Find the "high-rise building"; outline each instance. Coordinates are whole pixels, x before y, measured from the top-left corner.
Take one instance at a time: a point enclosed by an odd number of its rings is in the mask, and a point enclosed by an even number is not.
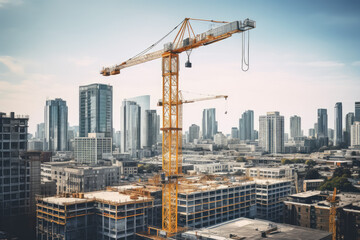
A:
[[[239,138],[239,131],[237,127],[232,127],[231,132],[231,137],[232,139],[236,139]]]
[[[68,108],[65,101],[60,98],[56,98],[55,100],[47,100],[45,108],[45,149],[49,151],[66,151],[68,146],[68,139],[67,135],[68,131]]]
[[[133,101],[123,100],[121,108],[120,128],[121,134],[121,153],[129,153],[133,157],[137,157],[138,150],[140,150],[141,142],[140,138],[141,134],[140,121],[141,123],[141,107],[135,102]]]
[[[351,146],[360,146],[360,121],[355,121],[351,127]]]
[[[149,137],[148,136],[149,132],[148,134],[149,127],[148,129],[148,122],[145,120],[147,119],[146,112],[148,110],[150,110],[150,95],[145,95],[136,97],[130,98],[125,100],[130,101],[132,101],[139,105],[141,109],[140,114],[140,146],[141,148],[146,147],[151,147],[151,145],[148,141]]]
[[[151,147],[156,145],[159,132],[158,129],[158,116],[156,110],[146,110],[145,113],[145,118],[144,120],[146,128],[147,126],[146,133],[147,138],[146,142],[146,146],[148,147]]]
[[[334,114],[334,146],[336,146],[340,145],[343,141],[343,137],[342,120],[342,104],[341,102],[337,102],[335,105]]]
[[[241,118],[239,120],[239,130],[240,140],[251,140],[251,141],[255,140],[254,131],[254,113],[252,110],[248,110],[243,113]]]
[[[45,136],[45,123],[39,123],[41,124],[37,124],[37,128],[35,134],[35,138],[41,140],[43,140]]]
[[[194,124],[192,124],[189,128],[189,141],[190,143],[194,142],[195,139],[199,139],[200,135],[199,136],[200,131],[200,127],[198,125]]]
[[[268,112],[266,116],[260,116],[259,121],[259,144],[266,152],[273,153],[284,153],[284,117],[280,116],[279,112]]]
[[[345,128],[344,137],[344,141],[347,147],[351,145],[351,125],[353,125],[354,121],[354,113],[350,112],[351,113],[346,114],[345,121]]]
[[[327,132],[329,140],[334,141],[334,129],[328,128],[328,131]]]
[[[318,109],[317,124],[317,133],[318,145],[321,146],[327,146],[328,144],[328,120],[327,109]]]
[[[203,139],[213,139],[214,136],[217,132],[216,112],[216,110],[215,108],[211,108],[209,109],[205,109],[203,110],[202,127],[202,131]]]
[[[300,137],[302,136],[301,129],[301,117],[295,115],[291,117],[290,118],[290,132],[291,138]]]
[[[98,161],[102,159],[102,153],[112,153],[112,137],[105,137],[105,133],[89,133],[87,137],[81,137],[75,138],[75,147],[74,152],[75,160],[79,163],[83,164],[94,165],[98,164]]]
[[[354,121],[360,121],[360,102],[355,102],[355,117]]]
[[[315,129],[314,128],[310,128],[308,134],[309,137],[315,137]]]
[[[105,137],[112,137],[113,125],[113,113],[112,109],[113,103],[113,90],[112,86],[103,84],[92,84],[88,85],[79,87],[79,137],[87,137],[89,133],[105,133]]]
[[[114,137],[113,136],[114,142],[113,140],[115,147],[120,148],[121,138],[121,131],[116,131]]]

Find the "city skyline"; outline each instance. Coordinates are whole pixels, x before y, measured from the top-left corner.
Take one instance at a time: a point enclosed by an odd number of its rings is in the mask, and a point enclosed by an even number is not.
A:
[[[237,123],[241,113],[248,109],[254,110],[254,128],[258,129],[258,117],[269,111],[280,111],[285,117],[285,132],[289,132],[289,117],[293,115],[301,116],[304,132],[311,128],[316,120],[316,112],[319,107],[328,109],[329,127],[333,128],[333,107],[336,102],[343,102],[343,115],[354,111],[354,102],[358,100],[360,67],[359,50],[356,45],[360,38],[359,33],[353,29],[359,29],[359,3],[355,1],[346,1],[352,4],[344,4],[334,1],[318,1],[314,3],[307,2],[285,3],[279,1],[248,3],[241,1],[229,1],[229,4],[206,4],[205,0],[194,3],[197,11],[177,6],[178,11],[174,14],[152,14],[156,12],[162,13],[175,5],[171,2],[165,6],[161,1],[150,3],[142,1],[130,3],[111,2],[112,7],[105,12],[97,10],[104,6],[100,3],[85,5],[75,2],[70,9],[65,3],[57,2],[52,4],[20,1],[8,1],[0,4],[0,21],[6,23],[0,25],[1,38],[0,57],[0,104],[3,112],[16,112],[30,115],[29,132],[35,133],[36,124],[41,123],[43,118],[42,107],[46,99],[62,98],[67,102],[69,109],[69,125],[78,125],[78,86],[94,83],[112,84],[114,91],[113,121],[115,129],[120,129],[120,106],[123,99],[141,95],[152,95],[150,109],[156,109],[156,102],[161,96],[161,86],[160,61],[155,61],[123,71],[119,76],[106,78],[99,75],[100,67],[118,63],[132,56],[153,43],[180,22],[183,18],[188,16],[221,20],[240,20],[248,17],[257,21],[257,29],[250,35],[250,69],[246,74],[240,71],[241,36],[237,36],[214,48],[210,46],[205,50],[201,49],[193,51],[190,60],[193,64],[193,69],[184,69],[185,55],[181,55],[180,67],[181,89],[196,91],[202,94],[229,94],[227,114],[222,114],[226,111],[225,103],[220,100],[185,105],[184,110],[184,130],[192,124],[201,125],[201,110],[207,108],[217,108],[217,119],[219,123],[219,131],[229,132]],[[151,14],[143,11],[143,18],[132,16],[128,13],[140,6],[153,10]],[[157,27],[151,30],[145,29],[143,22],[147,19],[151,19]],[[113,22],[117,22],[118,31],[113,31]],[[333,28],[340,29],[338,34],[334,38]],[[204,24],[203,27],[210,28],[211,24]],[[96,22],[90,16],[97,15]],[[32,101],[23,102],[24,98]],[[148,36],[145,41],[142,35]],[[103,29],[102,34],[97,29]],[[61,18],[68,16],[65,21]]]

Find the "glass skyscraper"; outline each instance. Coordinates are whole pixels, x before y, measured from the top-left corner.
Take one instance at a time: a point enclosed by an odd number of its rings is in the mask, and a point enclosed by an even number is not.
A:
[[[328,120],[327,109],[318,109],[317,124],[317,132],[316,130],[318,142],[319,146],[327,146],[328,144]]]
[[[216,111],[215,107],[210,109],[205,109],[203,110],[202,127],[202,131],[203,139],[213,139],[214,136],[217,132],[216,112]]]
[[[346,114],[345,121],[345,128],[344,137],[344,141],[347,147],[351,145],[351,126],[353,125],[354,121],[354,113],[350,112],[351,113]]]
[[[355,119],[353,120],[357,121],[360,121],[360,102],[355,102]]]
[[[79,137],[87,137],[89,133],[104,133],[106,137],[112,137],[113,127],[113,114],[112,110],[113,100],[113,90],[112,86],[103,84],[93,84],[85,86],[79,86]]]
[[[251,141],[255,140],[254,129],[254,113],[252,110],[248,110],[243,113],[241,118],[239,120],[239,135],[240,140],[251,140]]]
[[[46,100],[44,123],[45,121],[45,146],[46,150],[51,151],[67,151],[67,144],[68,122],[68,108],[65,101],[60,98],[56,98],[55,100]]]
[[[342,104],[341,102],[337,102],[335,105],[334,112],[334,146],[336,146],[340,145],[343,141],[343,137],[342,122]]]

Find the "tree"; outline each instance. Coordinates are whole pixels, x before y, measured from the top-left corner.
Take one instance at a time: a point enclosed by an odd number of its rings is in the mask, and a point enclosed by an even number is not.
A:
[[[321,176],[318,171],[317,169],[311,169],[309,170],[308,170],[305,176],[305,179],[317,179],[321,178]]]
[[[236,160],[236,162],[246,162],[246,159],[243,157],[238,157]]]
[[[348,169],[346,169],[342,167],[338,168],[336,168],[333,174],[333,177],[338,177],[345,176],[346,178],[350,178],[351,176],[351,171]]]
[[[312,160],[306,160],[305,164],[310,167],[312,167],[316,165],[316,162]]]
[[[325,182],[320,186],[320,190],[327,190],[332,191],[335,187],[339,190],[345,192],[359,192],[359,190],[351,184],[345,176],[340,176],[342,177],[333,177]]]

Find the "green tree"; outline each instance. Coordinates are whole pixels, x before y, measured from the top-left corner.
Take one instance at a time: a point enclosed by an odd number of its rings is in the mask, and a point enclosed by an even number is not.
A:
[[[318,171],[317,169],[311,169],[309,170],[308,170],[305,176],[305,179],[317,179],[321,178],[321,176]]]
[[[339,177],[344,176],[348,178],[352,177],[351,176],[351,171],[348,169],[346,169],[342,167],[338,168],[336,168],[333,174],[333,177]]]
[[[306,160],[305,163],[307,166],[312,167],[316,165],[316,162],[312,160]]]
[[[236,160],[236,162],[246,162],[246,159],[243,157],[238,157]]]

